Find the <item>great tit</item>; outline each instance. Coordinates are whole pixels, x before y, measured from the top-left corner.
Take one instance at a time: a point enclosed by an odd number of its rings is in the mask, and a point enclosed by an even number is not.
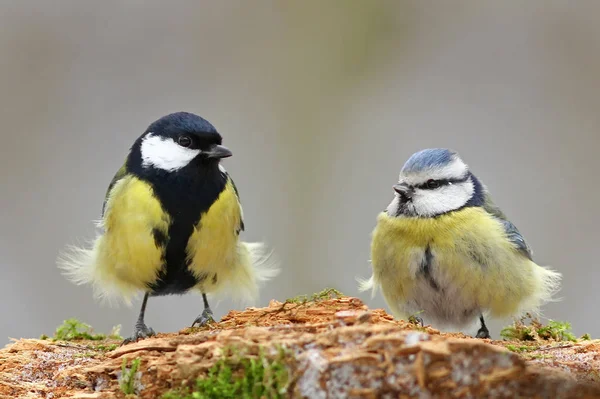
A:
[[[58,263],[68,278],[77,284],[93,284],[95,295],[107,299],[122,298],[129,304],[135,295],[143,292],[143,300],[133,334],[124,343],[135,341],[154,335],[154,331],[143,321],[148,297],[185,293],[191,290],[201,293],[205,308],[192,324],[204,325],[212,319],[212,312],[207,299],[207,293],[225,292],[242,300],[254,300],[258,293],[258,284],[276,276],[279,270],[262,243],[244,243],[239,236],[244,229],[243,215],[237,188],[219,160],[232,156],[232,152],[222,144],[222,138],[213,125],[199,116],[184,112],[176,112],[165,116],[152,123],[133,144],[122,167],[118,171],[109,185],[102,208],[102,215],[98,225],[101,230],[89,248],[70,246],[59,256]]]

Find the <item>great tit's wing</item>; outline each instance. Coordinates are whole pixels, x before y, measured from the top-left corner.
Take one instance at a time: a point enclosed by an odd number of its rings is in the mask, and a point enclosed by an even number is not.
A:
[[[105,209],[108,198],[111,191],[115,184],[127,174],[126,163],[123,164],[123,165],[117,172],[110,183],[107,189],[103,203],[101,216],[104,217]]]
[[[525,239],[513,223],[511,223],[497,205],[492,200],[489,193],[486,188],[484,191],[484,201],[483,208],[491,215],[498,219],[502,224],[506,233],[507,237],[523,255],[532,261],[532,251]]]
[[[233,187],[239,203],[241,208],[241,203],[239,193],[237,188],[233,180],[229,174],[226,171],[222,170],[222,172],[231,183]],[[243,218],[243,214],[240,217],[240,224],[239,228],[238,233],[245,230],[245,226]]]

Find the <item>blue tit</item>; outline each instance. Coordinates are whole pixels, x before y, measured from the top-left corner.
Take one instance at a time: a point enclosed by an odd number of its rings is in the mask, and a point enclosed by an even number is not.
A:
[[[191,290],[202,294],[204,309],[192,324],[205,325],[213,317],[206,294],[224,292],[243,300],[253,300],[258,296],[258,284],[277,275],[278,269],[261,243],[247,243],[240,240],[240,232],[244,230],[243,215],[237,188],[219,160],[233,155],[222,143],[222,138],[213,125],[199,116],[184,112],[177,112],[163,117],[152,123],[133,144],[122,167],[118,170],[107,190],[98,226],[101,230],[89,248],[69,247],[59,255],[58,264],[68,278],[77,284],[92,284],[96,296],[106,299],[121,299],[128,303],[138,294],[143,294],[141,309],[132,335],[125,343],[155,335],[154,331],[145,324],[144,316],[148,297],[185,293]]]
[[[462,328],[472,324],[479,318],[481,326],[477,333],[477,338],[490,338],[489,331],[485,323],[484,314],[499,317],[515,316],[527,311],[536,312],[559,289],[561,274],[534,263],[530,248],[518,230],[492,201],[488,190],[454,151],[446,149],[426,149],[412,155],[404,165],[399,176],[399,182],[394,186],[395,196],[385,211],[379,214],[372,236],[371,249],[372,275],[369,280],[360,282],[360,291],[371,289],[374,296],[379,287],[394,317],[404,318],[417,312],[423,312],[424,317],[440,325]]]

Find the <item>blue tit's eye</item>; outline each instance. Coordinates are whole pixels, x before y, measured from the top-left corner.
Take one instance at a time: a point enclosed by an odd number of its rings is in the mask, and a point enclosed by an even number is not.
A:
[[[177,142],[180,146],[188,148],[192,143],[192,141],[190,137],[186,135],[182,135],[178,137]]]
[[[440,182],[436,180],[431,179],[426,182],[426,184],[427,188],[432,189],[434,189],[440,187]]]

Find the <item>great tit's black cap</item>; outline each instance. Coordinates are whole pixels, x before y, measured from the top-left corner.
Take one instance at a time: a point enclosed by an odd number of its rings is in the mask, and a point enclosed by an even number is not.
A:
[[[209,122],[200,116],[187,112],[175,112],[162,117],[154,122],[147,128],[146,133],[151,132],[155,134],[172,137],[182,134],[182,133],[195,134],[206,136],[213,136],[213,138],[217,144],[221,144],[221,137],[214,126]]]

